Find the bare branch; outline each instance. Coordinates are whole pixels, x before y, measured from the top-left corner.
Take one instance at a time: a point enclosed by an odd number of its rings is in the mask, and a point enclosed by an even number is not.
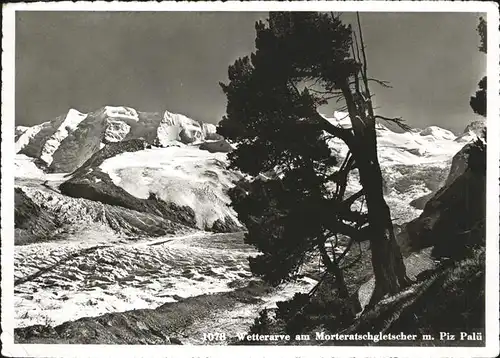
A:
[[[334,21],[339,19],[341,14],[342,13],[335,14],[332,10],[330,13],[332,20],[334,20]]]
[[[300,96],[301,94],[301,93],[297,87],[293,82],[294,81],[288,80],[290,81],[287,81],[290,86],[291,84],[291,86],[294,90],[297,96]]]
[[[311,84],[311,86],[313,86],[317,84],[321,79],[319,76],[314,82],[314,83]]]
[[[354,163],[354,157],[351,156],[347,162],[345,167],[344,168],[340,170],[339,175],[340,179],[337,183],[337,187],[336,194],[337,198],[340,200],[344,197],[345,191],[347,187],[347,180],[350,172]]]
[[[351,49],[352,55],[355,61],[357,62],[356,54],[355,51],[353,43],[351,43]]]
[[[337,215],[343,219],[341,220],[343,220],[354,223],[356,227],[356,230],[364,225],[368,223],[368,215],[366,214],[361,213],[358,211],[345,210]]]
[[[351,145],[352,137],[353,136],[351,131],[347,129],[334,125],[316,111],[314,110],[307,119],[311,122],[319,126],[323,130],[339,138],[345,142],[348,147]],[[293,82],[294,81],[288,81],[288,82],[294,90],[299,97],[301,93]],[[298,123],[304,123],[304,121],[298,121]]]
[[[352,134],[350,130],[332,124],[321,115],[315,111],[310,117],[305,120],[301,120],[297,121],[297,125],[316,125],[319,129],[323,130],[332,135],[342,140],[349,146],[352,138]]]
[[[311,297],[314,295],[321,284],[326,277],[329,272],[330,271],[326,270],[323,273],[323,274],[315,286],[309,291],[308,296]]]
[[[400,117],[391,118],[379,115],[375,115],[374,119],[381,119],[395,124],[405,131],[410,131],[411,129],[411,127],[405,123],[404,124],[404,120]]]
[[[369,77],[368,81],[375,82],[382,86],[382,87],[389,88],[394,88],[388,83],[391,83],[387,81],[381,80],[370,78]],[[359,83],[358,78],[356,73],[355,76],[355,80],[348,83],[350,85],[354,84],[356,87],[356,91],[359,92]],[[375,95],[371,95],[372,97]]]
[[[331,95],[336,93],[335,92],[327,91],[323,91],[317,90],[313,88],[307,87],[308,90],[314,93],[323,94],[327,94]]]
[[[340,268],[341,270],[345,270],[353,266],[357,263],[359,262],[362,257],[362,253],[360,250],[360,252],[353,261],[346,265]]]
[[[371,101],[372,96],[369,88],[369,84],[367,68],[367,59],[364,42],[360,20],[359,12],[356,12],[357,20],[360,39],[360,42],[363,59],[363,79],[365,90],[365,96],[370,99],[366,102],[367,104],[368,113],[371,118],[374,118],[373,102]]]
[[[390,82],[382,80],[380,80],[372,78],[368,78],[368,81],[372,81],[377,83],[382,86],[386,88],[391,88],[393,87],[389,84]]]
[[[331,96],[324,96],[318,97],[319,99],[324,100],[337,99],[338,101],[339,96],[337,95],[333,95]]]
[[[341,206],[345,206],[349,208],[357,199],[364,195],[364,193],[363,189],[359,190],[359,191],[343,201],[341,204],[343,205]]]
[[[370,226],[364,226],[363,228],[359,229],[341,221],[336,221],[329,223],[324,223],[329,226],[326,228],[333,234],[339,234],[344,235],[353,239],[357,242],[360,242],[369,240],[369,235],[367,235],[370,229]]]
[[[358,40],[356,32],[353,32],[354,39],[354,43],[356,51],[356,55],[355,60],[360,63],[362,62],[361,57],[360,51],[359,48]],[[365,75],[363,68],[359,69],[364,77],[364,73]]]
[[[342,253],[342,254],[337,257],[337,261],[340,262],[347,254],[350,250],[352,246],[355,241],[352,237],[346,246],[345,250]]]
[[[349,114],[346,114],[345,116],[339,119],[339,121],[343,120],[349,117]]]
[[[363,59],[363,68],[365,76],[367,75],[367,61],[365,47],[363,38],[361,25],[360,20],[359,12],[356,13],[357,16],[357,20],[359,33],[360,39],[360,45],[362,53]]]

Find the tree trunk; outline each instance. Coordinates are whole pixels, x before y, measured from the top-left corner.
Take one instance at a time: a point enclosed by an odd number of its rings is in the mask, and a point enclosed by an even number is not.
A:
[[[383,180],[377,156],[375,131],[373,127],[373,136],[369,127],[364,139],[357,141],[359,148],[358,154],[355,158],[364,192],[368,213],[368,219],[370,230],[370,241],[372,257],[372,263],[375,279],[375,288],[368,306],[375,305],[385,294],[395,294],[402,290],[409,282],[406,274],[406,270],[400,250],[395,238],[390,211],[383,195]]]
[[[372,257],[372,263],[375,279],[375,288],[368,306],[375,305],[385,294],[394,294],[402,290],[409,282],[400,249],[395,239],[390,210],[383,195],[383,180],[377,153],[376,129],[374,116],[357,108],[356,103],[347,82],[340,85],[345,98],[352,124],[354,135],[348,144],[359,172],[360,180],[365,196],[368,213],[368,219],[370,230],[370,241]],[[370,113],[373,111],[370,106]]]

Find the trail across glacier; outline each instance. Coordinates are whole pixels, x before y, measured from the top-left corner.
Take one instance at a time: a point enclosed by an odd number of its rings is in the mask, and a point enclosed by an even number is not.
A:
[[[17,327],[41,324],[54,326],[70,320],[101,315],[110,312],[119,312],[142,308],[155,308],[166,302],[174,302],[181,298],[211,293],[230,291],[247,283],[251,278],[247,257],[256,253],[251,248],[243,243],[242,234],[211,234],[201,232],[177,237],[164,237],[136,242],[107,238],[92,240],[88,242],[76,242],[72,240],[17,246],[15,250],[15,314]],[[279,289],[274,296],[263,298],[265,303],[273,305],[278,297],[289,297],[299,290],[306,291],[314,284],[314,280],[306,280]],[[250,305],[238,308],[247,320],[238,320],[238,324],[250,324],[262,305]],[[226,321],[218,319],[219,325],[230,324],[233,314],[228,312]]]

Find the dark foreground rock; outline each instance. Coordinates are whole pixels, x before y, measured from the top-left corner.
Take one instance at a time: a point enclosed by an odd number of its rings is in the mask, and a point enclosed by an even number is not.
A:
[[[463,255],[473,246],[484,244],[485,233],[486,197],[486,172],[485,168],[486,154],[486,147],[480,140],[464,147],[454,158],[450,174],[445,184],[425,205],[422,214],[416,219],[406,224],[398,237],[398,241],[404,253],[421,250],[426,247],[434,246],[433,255],[438,256],[457,257]]]
[[[460,176],[467,170],[468,166],[469,158],[471,150],[473,151],[476,145],[475,142],[472,142],[467,144],[453,157],[449,172],[447,177],[442,186],[449,186]],[[415,199],[410,202],[410,205],[418,209],[423,209],[427,203],[432,197],[436,195],[440,188],[432,189],[432,192],[421,197]]]
[[[444,345],[465,346],[481,346],[485,344],[484,338],[485,326],[485,276],[485,257],[484,250],[479,250],[467,259],[441,266],[424,274],[420,275],[419,279],[413,286],[397,295],[384,299],[357,319],[346,329],[342,333],[344,334],[367,333],[398,334],[403,331],[406,335],[415,334],[417,338],[411,345],[434,346]],[[461,332],[476,332],[482,334],[483,339],[476,341],[439,341],[439,332],[446,332],[459,336]],[[408,341],[368,341],[356,343],[360,345],[408,345]],[[328,345],[351,345],[357,342],[340,342],[328,341],[321,344]],[[435,340],[422,340],[422,334],[430,334]]]
[[[484,120],[478,120],[470,123],[465,129],[462,134],[457,137],[456,141],[460,141],[463,137],[467,138],[473,135],[484,139],[485,135],[486,127],[486,121]]]
[[[424,195],[416,199],[412,200],[409,204],[413,207],[420,210],[423,210],[428,201],[437,193],[435,192],[431,192],[431,193]]]

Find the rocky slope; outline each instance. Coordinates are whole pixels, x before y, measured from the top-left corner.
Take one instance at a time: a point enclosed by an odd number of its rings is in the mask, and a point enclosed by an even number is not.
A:
[[[108,175],[100,170],[98,166],[106,159],[122,152],[132,152],[145,149],[146,145],[143,140],[132,140],[114,143],[111,143],[95,154],[76,171],[72,175],[72,177],[59,186],[62,194],[77,198],[84,198],[110,205],[126,208],[155,216],[183,224],[192,227],[196,226],[193,209],[187,207],[181,207],[174,204],[165,202],[152,195],[145,199],[141,199],[133,196],[120,187],[113,184]]]
[[[441,182],[442,185],[449,185],[466,170],[469,156],[469,150],[462,149],[455,155],[453,157],[448,175],[447,174],[446,180]],[[461,143],[467,143],[465,147],[470,147],[471,143],[481,137],[484,141],[485,121],[477,121],[468,125],[462,134],[457,137],[454,141]],[[432,189],[431,193],[426,194],[411,201],[409,204],[418,209],[424,209],[425,204],[437,193],[437,190],[441,188],[441,184],[436,188]]]
[[[54,214],[44,210],[26,195],[24,191],[19,188],[15,188],[15,237],[14,239],[15,245],[27,244],[38,241],[45,240],[49,240],[56,236],[55,230],[61,225]]]
[[[226,169],[226,153],[234,148],[217,134],[213,125],[200,123],[181,115],[140,112],[128,107],[107,107],[85,115],[71,109],[67,115],[31,128],[21,127],[17,129],[17,148],[21,154],[37,160],[17,162],[19,175],[44,175],[36,172],[35,167],[48,167],[48,172],[75,172],[61,188],[67,195],[85,198],[157,215],[163,211],[167,218],[175,220],[174,211],[180,208],[186,209],[179,218],[186,225],[217,231],[234,231],[239,227],[235,212],[228,206],[229,202],[226,192],[241,176]],[[458,138],[446,129],[434,127],[402,133],[393,132],[380,123],[378,129],[379,158],[386,183],[386,199],[391,207],[394,221],[399,225],[420,215],[420,208],[409,208],[407,204],[416,198],[435,192],[445,180],[450,164],[450,159],[464,144],[464,138]],[[341,158],[346,154],[347,149],[339,140],[330,140],[331,150]],[[333,123],[347,128],[351,123],[344,113],[336,113],[334,118],[328,118]],[[350,178],[348,191],[357,191],[359,187],[356,170]],[[474,129],[469,129],[465,132],[471,135]]]
[[[117,235],[128,238],[151,237],[191,232],[194,230],[176,221],[167,219],[163,216],[139,211],[119,206],[106,204],[92,200],[71,198],[51,189],[38,186],[25,186],[15,188],[16,199],[15,216],[15,227],[16,231],[15,244],[21,244],[34,243],[42,241],[55,241],[73,236],[83,237],[87,229],[94,229],[99,227],[103,232],[112,232]]]
[[[434,269],[424,271],[413,285],[396,295],[383,299],[375,306],[356,319],[341,333],[348,334],[374,332],[398,334],[401,332],[418,335],[415,344],[423,346],[483,346],[485,342],[484,338],[485,328],[485,288],[484,284],[485,270],[485,255],[484,250],[479,250],[467,259],[442,265]],[[476,341],[422,340],[422,334],[430,334],[435,337],[439,337],[440,332],[447,332],[458,337],[464,331],[481,333],[483,337]],[[343,342],[323,341],[314,343],[324,345],[379,345],[383,346],[392,345],[407,346],[407,342],[399,340],[393,341],[382,340],[375,342],[371,341],[359,342]]]
[[[454,156],[449,175],[443,187],[437,191],[426,204],[422,213],[419,217],[404,225],[403,229],[399,236],[399,242],[406,252],[419,250],[426,247],[434,246],[433,254],[438,257],[442,256],[453,257],[462,255],[467,248],[484,242],[485,238],[486,196],[486,149],[483,141],[479,139],[474,142],[468,144]]]

